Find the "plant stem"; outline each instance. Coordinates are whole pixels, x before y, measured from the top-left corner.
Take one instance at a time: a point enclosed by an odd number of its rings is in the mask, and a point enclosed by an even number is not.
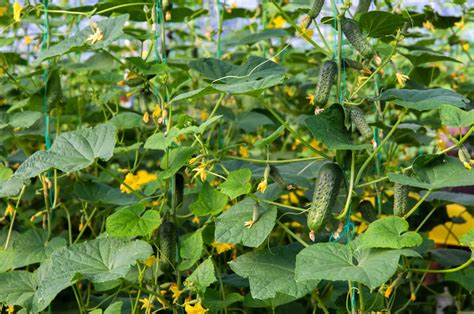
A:
[[[287,227],[281,222],[278,220],[277,219],[277,224],[281,227],[293,238],[298,242],[304,246],[305,247],[307,247],[310,246],[297,235]]]
[[[258,164],[268,164],[266,163],[273,164],[278,164],[291,163],[308,161],[317,160],[322,160],[325,158],[317,157],[308,157],[291,159],[281,160],[268,160],[258,159],[246,158],[235,156],[224,156],[224,160],[225,159],[239,160]]]
[[[274,202],[269,200],[258,198],[258,201],[261,202],[280,207],[291,209],[296,211],[305,212],[308,210],[297,207],[280,203]]]
[[[329,312],[326,307],[323,301],[320,297],[318,293],[317,292],[313,294],[314,297],[316,301],[318,306],[322,309],[325,314],[329,314]]]
[[[418,208],[426,199],[433,191],[433,189],[429,189],[418,202],[414,205],[412,209],[403,216],[403,220],[404,218],[405,220],[415,212]]]
[[[422,269],[408,269],[407,271],[417,272],[428,273],[451,273],[456,272],[463,269],[467,267],[472,263],[474,262],[474,257],[471,257],[471,258],[461,265],[457,267],[453,268],[440,270]]]
[[[341,219],[345,217],[346,216],[350,206],[352,198],[353,188],[354,184],[355,164],[355,155],[353,151],[351,151],[351,167],[349,187],[345,205],[343,210],[340,214],[336,216],[337,219]]]

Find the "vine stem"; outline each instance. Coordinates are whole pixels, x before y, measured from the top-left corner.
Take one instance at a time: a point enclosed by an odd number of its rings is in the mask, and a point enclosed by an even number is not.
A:
[[[323,311],[325,314],[329,314],[329,312],[326,307],[323,301],[320,297],[318,293],[316,293],[318,292],[314,293],[314,297],[318,305]]]
[[[291,159],[281,160],[268,160],[258,159],[246,158],[235,156],[224,156],[224,159],[228,159],[245,161],[258,164],[268,164],[266,163],[272,164],[293,163],[307,161],[319,160],[323,160],[325,158],[317,157],[308,157]]]
[[[296,138],[304,145],[320,156],[324,158],[329,160],[333,158],[330,156],[316,149],[312,146],[305,140],[294,130],[272,109],[269,105],[264,102],[262,102],[263,105],[275,118],[276,119]]]
[[[433,189],[429,189],[423,196],[412,208],[408,213],[403,216],[403,220],[404,218],[405,220],[413,214],[426,199],[433,191]]]
[[[19,204],[24,193],[26,187],[25,184],[22,188],[17,201],[16,204],[12,217],[8,231],[7,236],[4,247],[5,252],[8,248],[11,237],[12,232],[14,223],[15,221],[17,208],[19,207]]]
[[[474,257],[471,257],[471,258],[461,265],[457,267],[453,268],[440,270],[422,269],[408,269],[407,271],[417,272],[428,273],[451,273],[456,272],[463,269],[467,267],[472,263],[474,262]]]
[[[354,184],[355,163],[355,155],[353,151],[351,151],[351,167],[350,180],[349,184],[348,193],[343,211],[338,215],[336,217],[337,219],[341,219],[345,217],[346,216],[349,209],[351,203],[353,190]]]
[[[393,134],[397,128],[400,123],[401,123],[403,118],[407,112],[409,110],[405,109],[399,116],[397,121],[390,131],[380,144],[369,156],[363,164],[360,169],[358,173],[354,182],[357,185],[361,178],[364,171],[371,161],[390,138]]]
[[[308,247],[309,245],[298,236],[286,226],[281,222],[278,220],[277,219],[277,224],[281,227],[293,238],[298,242],[304,246],[304,247]]]

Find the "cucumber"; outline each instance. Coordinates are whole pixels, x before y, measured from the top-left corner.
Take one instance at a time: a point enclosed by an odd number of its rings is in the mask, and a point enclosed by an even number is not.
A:
[[[337,74],[337,64],[333,61],[325,61],[322,65],[320,69],[319,75],[319,79],[317,85],[315,95],[315,104],[318,106],[324,106],[327,104],[332,86],[334,85]]]
[[[326,163],[321,168],[319,172],[319,177],[316,183],[312,201],[307,218],[307,222],[309,229],[313,232],[320,230],[327,223],[331,213],[331,210],[335,203],[340,189],[343,175],[342,170],[336,163]]]
[[[308,13],[308,15],[310,18],[310,20],[312,20],[316,18],[320,13],[324,4],[324,0],[314,0],[313,4],[311,8]]]
[[[341,63],[344,67],[353,69],[358,70],[360,71],[365,69],[364,65],[357,61],[347,58],[343,58]]]
[[[355,15],[364,13],[368,11],[371,4],[371,0],[359,0],[359,3],[355,13]]]
[[[358,107],[352,105],[349,109],[351,121],[355,126],[357,130],[361,133],[364,138],[368,139],[372,139],[373,137],[373,133],[365,118],[363,110]]]
[[[364,219],[369,223],[375,221],[377,218],[377,214],[375,209],[370,201],[365,200],[360,203],[358,209]]]
[[[395,183],[394,190],[394,202],[393,211],[394,215],[398,216],[402,216],[406,214],[408,207],[408,198],[409,188],[408,186],[397,183]]]
[[[160,251],[159,264],[159,269],[166,273],[170,273],[174,271],[176,263],[177,239],[176,228],[175,224],[170,221],[166,221],[159,227],[159,247]]]
[[[165,12],[171,10],[173,6],[173,4],[171,0],[163,0],[162,3],[162,8],[163,12]]]
[[[279,171],[275,166],[271,165],[270,166],[270,170],[269,177],[282,188],[284,189],[288,189],[288,185],[289,186],[285,180],[281,175]]]
[[[345,36],[351,44],[363,57],[367,59],[371,59],[375,56],[375,52],[372,47],[362,33],[356,21],[344,17],[341,21],[341,27],[343,32]]]

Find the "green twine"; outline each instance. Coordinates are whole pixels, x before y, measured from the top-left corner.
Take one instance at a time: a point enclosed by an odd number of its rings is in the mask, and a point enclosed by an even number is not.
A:
[[[380,151],[376,154],[375,159],[375,169],[377,176],[380,176],[381,172],[381,165],[380,163],[381,159],[381,155]],[[380,134],[379,130],[376,126],[374,129],[374,138],[377,148],[380,144]],[[380,193],[376,193],[376,204],[378,213],[381,214],[381,197]],[[379,88],[379,74],[375,75],[374,86],[375,91],[374,96],[377,96]],[[373,105],[373,109],[375,116],[375,120],[376,122],[380,119],[379,112],[377,109],[377,101],[374,100]]]
[[[50,134],[49,129],[50,125],[50,121],[48,113],[47,94],[48,90],[47,88],[48,72],[48,68],[49,64],[43,64],[44,71],[43,72],[44,95],[43,100],[43,110],[45,129],[44,133],[46,149],[49,150],[51,146]],[[48,0],[44,0],[44,23],[43,42],[42,49],[43,51],[47,49],[47,43],[49,39],[49,33],[48,10]]]
[[[222,25],[223,21],[221,19],[221,10],[220,6],[222,5],[222,6],[224,5],[220,3],[219,0],[216,0],[216,12],[218,23],[218,30],[217,47],[216,56],[219,60],[221,58],[222,54],[221,35],[222,29]]]

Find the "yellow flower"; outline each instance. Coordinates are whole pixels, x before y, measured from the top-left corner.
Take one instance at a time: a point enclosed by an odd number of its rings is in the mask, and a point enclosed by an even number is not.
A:
[[[298,200],[297,194],[294,192],[290,192],[289,195],[289,199],[290,203],[294,204],[298,204],[299,201]]]
[[[197,303],[193,305],[192,305],[188,303],[185,306],[185,310],[187,314],[203,314],[208,312],[208,309],[206,309],[203,307],[202,307],[201,303]]]
[[[460,29],[463,30],[465,25],[464,22],[464,18],[463,16],[459,22],[455,22],[454,25]]]
[[[143,121],[146,125],[149,121],[149,113],[147,112],[145,112],[143,116]]]
[[[156,256],[152,255],[149,257],[143,262],[145,266],[150,267],[157,262]]]
[[[200,113],[200,117],[201,121],[203,121],[207,120],[209,115],[207,111],[203,111]]]
[[[140,299],[139,302],[142,303],[141,309],[145,309],[147,314],[151,313],[151,311],[154,307],[154,305],[150,300],[150,299],[145,297],[145,298]]]
[[[469,170],[473,169],[472,168],[471,164],[466,162],[463,162],[464,167]]]
[[[304,17],[300,25],[300,30],[303,36],[310,38],[314,35],[314,31],[312,30],[307,29],[306,26],[307,22],[309,17],[307,16]]]
[[[192,170],[196,172],[197,173],[193,176],[195,177],[199,175],[202,182],[204,182],[206,179],[207,178],[206,165],[207,164],[203,163],[194,169]]]
[[[169,287],[169,291],[171,291],[172,292],[173,304],[175,304],[177,303],[179,298],[181,294],[181,292],[178,287],[176,283],[172,283]]]
[[[311,94],[309,95],[307,95],[306,99],[308,100],[310,105],[314,105],[314,102],[315,96]]]
[[[410,301],[415,302],[416,300],[416,296],[414,292],[412,292],[410,296]]]
[[[423,22],[423,27],[428,30],[433,32],[434,30],[435,32],[435,27],[433,25],[430,21],[427,21]]]
[[[15,0],[13,7],[14,15],[14,21],[16,22],[20,22],[21,20],[21,12],[23,8],[24,7],[19,4],[18,0]]]
[[[468,51],[470,47],[469,43],[465,42],[461,44],[463,51],[467,51],[466,52]]]
[[[385,299],[386,298],[389,298],[392,293],[393,289],[393,287],[391,284],[386,290],[384,294]]]
[[[14,313],[14,307],[15,306],[11,305],[9,307],[8,305],[7,312],[8,313]]]
[[[290,226],[293,228],[297,228],[295,229],[300,228],[304,227],[302,225],[302,224],[296,221],[292,221],[290,224]]]
[[[84,229],[85,225],[81,222],[78,227],[79,232],[80,232]]]
[[[232,1],[230,4],[231,8],[233,9],[237,8],[237,4],[236,1]]]
[[[6,6],[2,6],[1,8],[0,6],[0,17],[5,15],[6,11],[7,13],[7,8]]]
[[[401,87],[404,87],[405,85],[406,80],[407,80],[410,78],[406,75],[402,74],[398,72],[396,74],[396,79],[398,83]]]
[[[8,215],[12,216],[14,214],[15,210],[15,209],[12,205],[8,203],[4,213],[4,216],[8,216]]]
[[[94,44],[102,40],[103,40],[103,34],[99,28],[95,26],[94,33],[90,35],[89,36],[86,41],[90,41],[92,45],[93,44]]]
[[[239,155],[244,158],[245,158],[249,157],[249,153],[248,149],[244,146],[240,146],[239,149]]]
[[[267,181],[266,179],[262,179],[258,185],[257,188],[257,190],[262,192],[263,193],[264,193],[267,187]]]
[[[296,86],[284,86],[284,91],[289,97],[293,97],[295,95],[296,91]]]
[[[198,216],[194,216],[192,220],[192,224],[193,223],[197,225],[201,224],[200,223],[200,218]]]
[[[223,243],[219,243],[214,241],[212,244],[212,248],[213,246],[216,250],[218,254],[220,254],[233,249],[237,246],[234,244]]]
[[[162,113],[162,111],[161,106],[157,105],[157,107],[156,105],[152,113],[152,115],[153,119],[157,119],[161,117]]]
[[[283,17],[279,16],[278,16],[274,18],[268,23],[268,28],[283,28],[283,27],[286,23],[286,21]]]
[[[124,182],[125,183],[120,185],[120,190],[124,193],[130,193],[133,191],[138,190],[144,185],[152,181],[156,180],[157,176],[148,172],[145,170],[139,170],[135,176],[133,173],[128,173],[125,178]]]
[[[30,36],[25,36],[24,38],[24,42],[26,45],[30,44],[33,40]]]

